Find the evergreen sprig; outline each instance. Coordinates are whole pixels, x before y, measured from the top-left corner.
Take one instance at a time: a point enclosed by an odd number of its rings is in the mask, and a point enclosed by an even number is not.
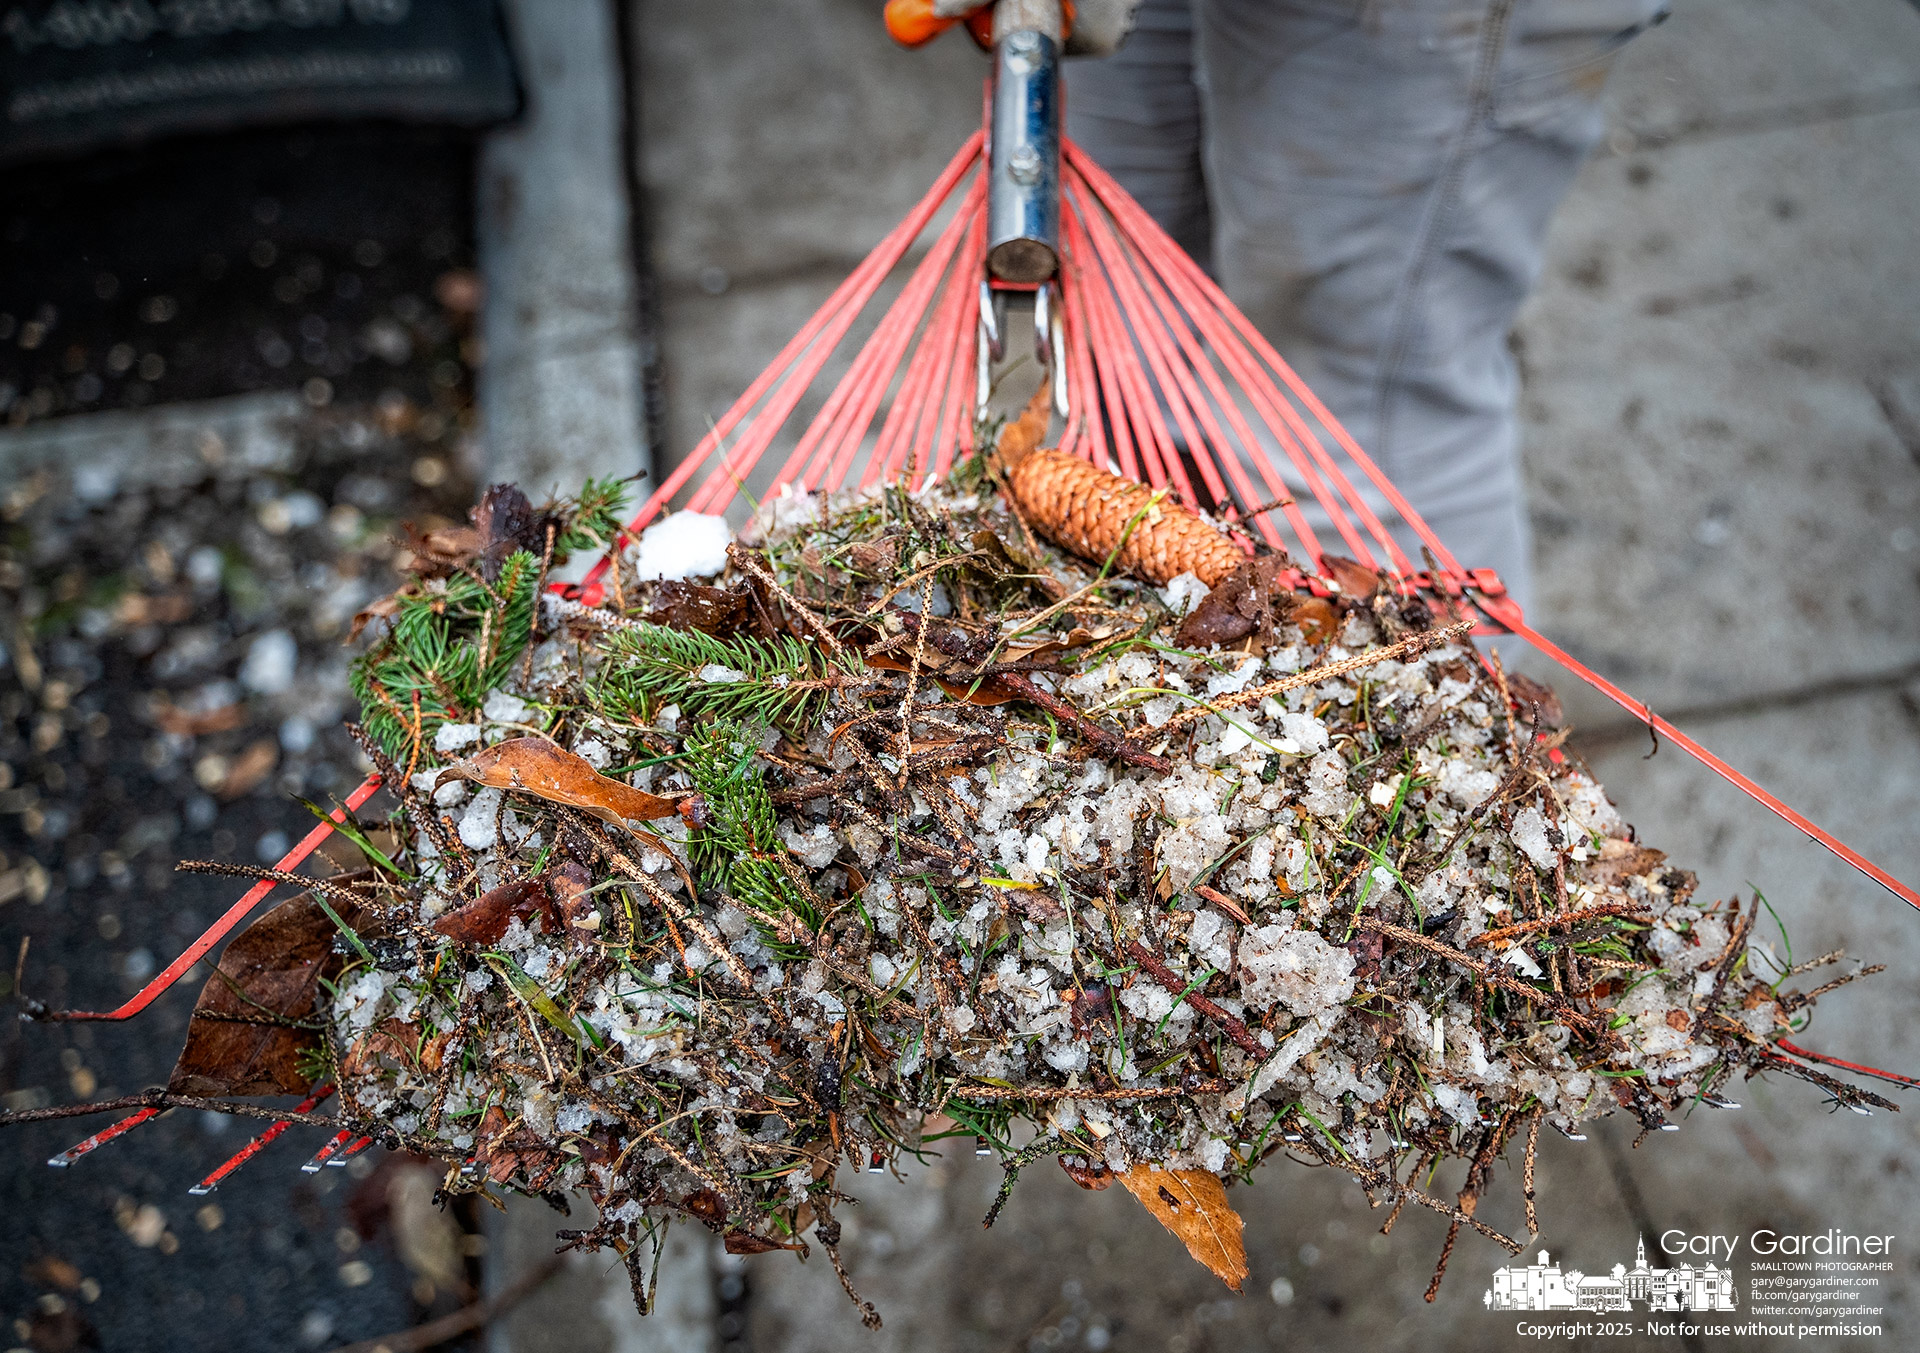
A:
[[[785,848],[778,838],[776,810],[762,770],[754,765],[763,727],[720,718],[702,725],[687,742],[682,763],[705,800],[709,822],[689,836],[690,855],[706,886],[721,888],[739,901],[775,916],[791,910],[817,926],[819,918],[776,860]]]
[[[489,693],[506,682],[531,637],[541,561],[526,551],[511,554],[491,587],[472,574],[455,574],[439,585],[409,589],[397,596],[398,608],[387,635],[351,667],[350,680],[361,705],[364,726],[396,760],[411,759],[413,738],[430,748],[433,733],[443,721],[470,719]]]
[[[588,478],[578,496],[565,505],[566,525],[555,538],[555,558],[561,559],[575,552],[590,549],[611,549],[621,528],[628,491],[627,480]]]
[[[597,697],[610,714],[645,722],[664,706],[677,704],[685,715],[744,723],[789,725],[800,721],[823,705],[839,668],[822,651],[787,636],[768,642],[745,636],[722,639],[702,633],[646,623],[618,632],[607,644],[607,655],[595,684]],[[702,674],[715,667],[740,674],[740,679],[713,680]]]

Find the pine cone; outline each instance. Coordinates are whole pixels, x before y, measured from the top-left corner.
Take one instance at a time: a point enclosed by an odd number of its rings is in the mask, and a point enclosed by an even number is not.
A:
[[[1188,571],[1213,588],[1247,560],[1244,552],[1205,520],[1165,496],[1153,503],[1155,491],[1140,483],[1097,470],[1078,457],[1050,448],[1031,451],[1008,471],[1009,483],[1021,509],[1035,529],[1061,546],[1090,561],[1102,563],[1118,549],[1113,566],[1161,585]]]
[[[1187,571],[1211,587],[1216,587],[1248,558],[1240,548],[1202,518],[1164,495],[1154,502],[1156,491],[1138,482],[1100,471],[1081,459],[1054,448],[1037,449],[1050,424],[1050,382],[1044,381],[1022,414],[1002,429],[995,451],[1019,507],[1032,526],[1049,539],[1089,561],[1102,564],[1113,554],[1115,568],[1163,585]]]

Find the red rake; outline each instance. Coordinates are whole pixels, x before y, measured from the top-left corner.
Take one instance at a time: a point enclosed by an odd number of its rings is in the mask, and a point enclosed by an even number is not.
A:
[[[999,46],[989,124],[1001,147],[991,154],[986,132],[970,137],[917,204],[838,287],[648,499],[615,543],[616,551],[679,499],[688,510],[720,515],[736,504],[836,355],[850,363],[812,416],[785,441],[786,455],[764,491],[871,488],[884,482],[918,488],[945,475],[975,447],[1004,340],[1001,304],[1005,292],[1033,292],[1036,350],[1052,384],[1063,449],[1225,519],[1296,561],[1287,582],[1323,596],[1340,591],[1306,502],[1351,558],[1385,576],[1403,595],[1424,594],[1445,614],[1477,614],[1482,634],[1515,634],[1896,896],[1920,909],[1920,894],[1804,817],[1530,627],[1492,569],[1465,569],[1362,448],[1204,271],[1080,148],[1058,140],[1057,107],[1032,94],[1036,68],[1018,69],[1017,34]],[[147,1007],[228,934],[275,885],[259,883],[139,993],[111,1012],[54,1012],[55,1019],[126,1020]],[[373,775],[275,866],[291,871],[381,786]],[[842,352],[861,317],[942,215],[926,247],[858,347]],[[576,584],[554,584],[559,596],[592,608],[603,605],[610,553]],[[1379,514],[1392,513],[1418,541],[1430,567],[1417,569]],[[152,1115],[145,1110],[68,1153],[72,1156]],[[1032,151],[1042,171],[1032,183],[1018,173],[1021,154]],[[1003,267],[1006,247],[1037,242],[1017,262]],[[345,1133],[323,1148],[309,1169],[337,1155]],[[271,1139],[272,1129],[223,1171]],[[1026,100],[1009,114],[1009,88]]]
[[[190,1194],[197,1196],[213,1192],[227,1177],[259,1153],[292,1126],[292,1120],[283,1119],[273,1123],[263,1132],[251,1140],[242,1150],[218,1167],[199,1183],[188,1190]],[[322,1085],[296,1106],[293,1112],[302,1114],[310,1112],[333,1092],[332,1085]]]

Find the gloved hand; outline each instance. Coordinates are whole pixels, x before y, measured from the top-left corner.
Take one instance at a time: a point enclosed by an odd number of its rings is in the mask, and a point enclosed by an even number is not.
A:
[[[963,23],[982,50],[991,50],[993,4],[975,0],[887,0],[884,15],[889,34],[905,47],[919,47],[955,25]],[[1061,0],[1065,32],[1065,55],[1106,56],[1117,50],[1131,31],[1140,0]]]

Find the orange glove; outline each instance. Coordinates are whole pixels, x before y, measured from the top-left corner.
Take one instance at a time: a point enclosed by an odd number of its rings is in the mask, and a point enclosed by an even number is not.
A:
[[[984,16],[990,26],[991,2],[983,3],[970,14],[959,16],[936,14],[936,0],[885,0],[884,19],[889,35],[900,45],[911,48],[923,45],[965,19],[972,25],[978,17]]]
[[[991,51],[993,4],[988,0],[959,15],[938,13],[939,9],[954,9],[951,0],[943,5],[936,0],[886,0],[884,16],[888,31],[895,41],[909,48],[921,46],[962,21],[981,50]],[[1065,30],[1070,33],[1074,14],[1074,0],[1063,0],[1062,7]]]

